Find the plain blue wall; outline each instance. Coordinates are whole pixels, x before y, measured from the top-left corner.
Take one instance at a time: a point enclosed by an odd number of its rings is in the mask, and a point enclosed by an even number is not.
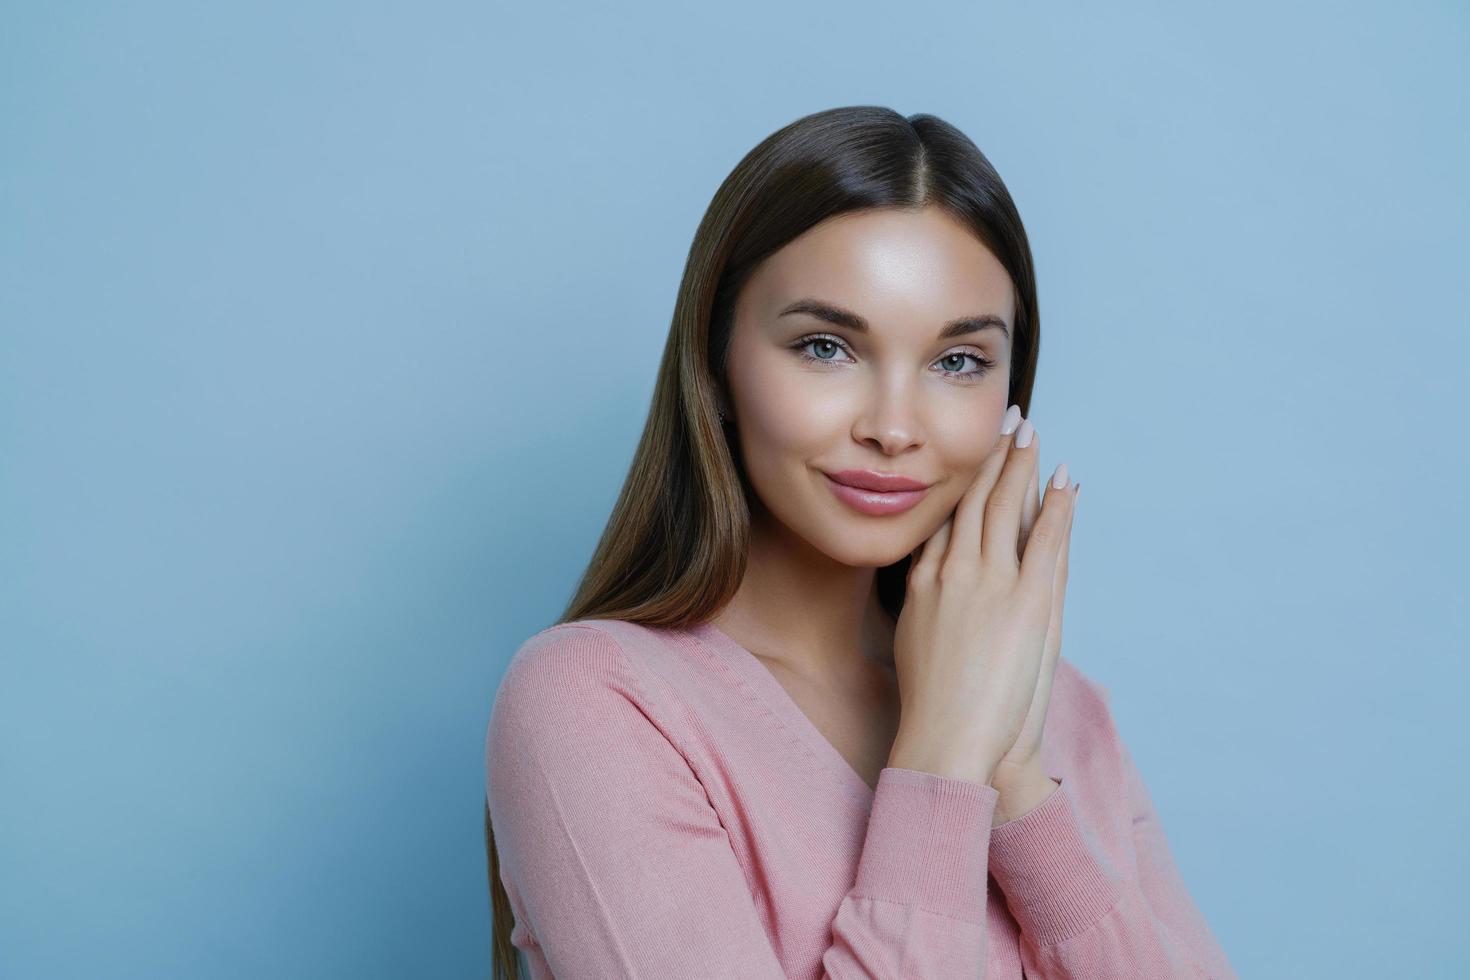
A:
[[[522,640],[557,617],[602,528],[642,426],[690,237],[718,184],[750,146],[802,113],[849,103],[937,113],[965,130],[993,160],[1019,202],[1038,264],[1044,342],[1033,415],[1047,445],[1044,473],[1063,457],[1088,488],[1074,533],[1065,653],[1112,692],[1115,711],[1155,796],[1183,875],[1243,978],[1467,976],[1466,701],[1466,478],[1470,19],[1463,4],[1132,6],[1004,4],[473,5],[419,4],[6,4],[0,31],[0,968],[4,978],[488,977],[490,928],[481,820],[484,727],[504,665]]]

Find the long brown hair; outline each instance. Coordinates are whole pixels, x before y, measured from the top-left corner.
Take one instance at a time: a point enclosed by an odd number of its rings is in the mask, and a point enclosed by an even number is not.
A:
[[[736,298],[758,264],[820,221],[843,213],[882,208],[917,209],[934,204],[969,227],[1009,272],[1016,298],[1008,401],[1028,415],[1039,346],[1039,324],[1032,259],[1024,227],[1008,190],[986,156],[959,130],[932,114],[905,116],[883,106],[856,106],[823,110],[797,119],[765,138],[738,163],[716,192],[697,230],[687,260],[644,429],[613,512],[573,597],[557,623],[590,618],[619,619],[646,625],[683,628],[712,619],[734,595],[745,572],[750,517],[748,484],[727,428],[717,416]],[[488,802],[485,829],[493,918],[495,977],[520,980],[519,965],[509,937],[515,922],[500,875]],[[879,601],[896,619],[902,607],[909,557],[877,571]]]

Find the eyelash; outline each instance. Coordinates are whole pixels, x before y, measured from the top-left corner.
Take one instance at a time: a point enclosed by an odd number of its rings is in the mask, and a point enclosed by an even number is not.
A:
[[[807,353],[804,348],[815,341],[828,341],[851,354],[850,350],[842,340],[829,334],[813,334],[802,337],[790,346],[799,353],[805,361],[818,363],[828,367],[835,363],[828,359],[820,358]],[[980,364],[980,369],[972,372],[952,371],[943,371],[946,376],[960,379],[964,383],[974,383],[988,373],[995,365],[995,361],[987,358],[973,351],[954,351],[944,357],[958,355],[972,358]]]

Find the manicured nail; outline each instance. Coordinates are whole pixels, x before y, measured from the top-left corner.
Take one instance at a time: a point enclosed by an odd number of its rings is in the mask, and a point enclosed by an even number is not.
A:
[[[1068,477],[1067,464],[1064,462],[1059,464],[1055,471],[1050,485],[1055,489],[1062,489],[1067,485]]]
[[[1021,413],[1018,405],[1011,405],[1004,414],[1001,429],[1001,435],[1010,435],[1015,429],[1021,418]]]
[[[1028,419],[1023,419],[1020,424],[1017,430],[1015,444],[1016,448],[1026,448],[1031,444],[1034,431],[1034,428]]]

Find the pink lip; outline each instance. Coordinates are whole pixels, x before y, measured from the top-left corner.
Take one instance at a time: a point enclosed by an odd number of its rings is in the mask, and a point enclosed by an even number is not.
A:
[[[865,470],[850,469],[828,474],[834,481],[863,490],[886,492],[920,490],[926,489],[930,484],[898,475],[887,475]]]
[[[927,493],[928,487],[917,483],[920,489],[891,491],[887,492],[863,489],[840,482],[831,475],[823,473],[835,496],[859,512],[873,516],[891,515],[906,511],[920,502]],[[915,481],[903,481],[911,484]]]

